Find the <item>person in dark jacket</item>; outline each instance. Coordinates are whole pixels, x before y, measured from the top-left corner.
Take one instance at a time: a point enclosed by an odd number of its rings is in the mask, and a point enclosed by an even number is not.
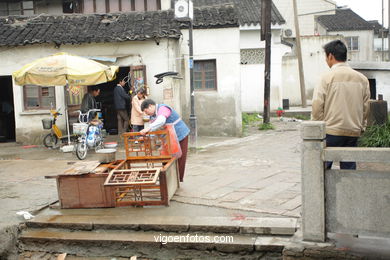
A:
[[[100,88],[99,88],[96,86],[90,86],[88,87],[88,91],[84,96],[81,105],[81,109],[80,109],[82,113],[87,113],[89,110],[94,109],[98,109],[98,106],[95,97],[97,97],[100,93]],[[96,112],[92,112],[94,113],[90,113],[88,120],[89,121],[94,118],[96,117]]]
[[[123,134],[126,130],[128,126],[129,118],[126,106],[126,102],[130,102],[131,97],[125,92],[124,87],[126,82],[125,82],[122,78],[114,89],[114,102],[115,108],[117,112],[118,130],[119,135]]]

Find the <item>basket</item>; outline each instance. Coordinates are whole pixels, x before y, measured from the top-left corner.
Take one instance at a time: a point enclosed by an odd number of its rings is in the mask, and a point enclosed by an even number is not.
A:
[[[88,126],[88,124],[86,123],[73,123],[73,134],[77,135],[81,135],[86,134]]]
[[[52,127],[52,119],[50,118],[44,118],[46,119],[42,119],[42,124],[44,129],[51,129]]]

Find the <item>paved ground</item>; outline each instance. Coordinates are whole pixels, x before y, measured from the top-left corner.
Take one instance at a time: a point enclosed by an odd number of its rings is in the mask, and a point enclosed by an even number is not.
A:
[[[271,215],[299,217],[300,207],[300,163],[298,122],[276,122],[276,130],[261,132],[253,128],[249,129],[249,136],[242,138],[232,138],[200,137],[198,143],[198,151],[189,155],[185,180],[173,200],[179,203],[171,208],[177,213],[182,209],[187,211],[192,206],[195,212],[216,212],[212,215],[232,215],[236,214],[255,215]],[[52,150],[41,147],[25,147],[10,143],[0,145],[0,212],[1,218],[0,225],[14,224],[23,219],[15,215],[17,211],[24,210],[32,212],[52,202],[57,200],[56,184],[54,180],[43,179],[45,175],[52,175],[66,169],[72,161],[78,161],[73,153],[64,154],[58,150]],[[124,157],[123,148],[119,147],[117,157],[119,159]],[[96,158],[93,153],[88,155],[88,160]],[[165,214],[169,214],[169,208],[165,208]]]
[[[298,128],[298,123],[281,123],[277,125],[280,130],[256,133],[244,138],[230,140],[209,146],[190,157],[187,170],[187,175],[181,189],[176,194],[174,200],[187,203],[253,211],[261,213],[299,217],[301,201],[300,190],[300,152],[299,148],[300,138]]]

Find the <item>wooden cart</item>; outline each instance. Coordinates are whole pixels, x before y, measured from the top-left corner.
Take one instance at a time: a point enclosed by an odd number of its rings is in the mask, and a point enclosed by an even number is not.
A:
[[[170,148],[170,142],[166,130],[152,132],[146,136],[140,136],[139,133],[125,133],[124,137],[126,156],[125,160],[116,161],[109,164],[91,165],[84,171],[78,170],[76,166],[62,174],[56,176],[59,200],[61,208],[87,208],[110,207],[133,206],[162,205],[168,206],[171,199],[179,186],[179,176],[177,160],[169,154]]]

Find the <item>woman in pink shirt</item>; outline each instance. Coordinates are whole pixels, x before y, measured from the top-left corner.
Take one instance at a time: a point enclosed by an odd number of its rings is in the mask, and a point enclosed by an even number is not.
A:
[[[146,99],[146,92],[144,88],[140,88],[135,95],[132,100],[131,119],[132,128],[134,132],[139,132],[144,129],[144,125],[143,116],[146,115],[142,112],[141,107],[142,102]]]
[[[187,153],[188,147],[188,137],[190,130],[181,118],[179,114],[171,107],[165,104],[156,104],[152,99],[147,99],[142,102],[141,106],[141,110],[147,115],[151,116],[151,122],[150,126],[142,130],[140,133],[144,135],[151,131],[154,131],[161,127],[165,125],[169,125],[173,126],[176,136],[176,137],[179,142],[181,150],[181,155],[178,159],[179,173],[180,181],[183,181],[184,176]]]

